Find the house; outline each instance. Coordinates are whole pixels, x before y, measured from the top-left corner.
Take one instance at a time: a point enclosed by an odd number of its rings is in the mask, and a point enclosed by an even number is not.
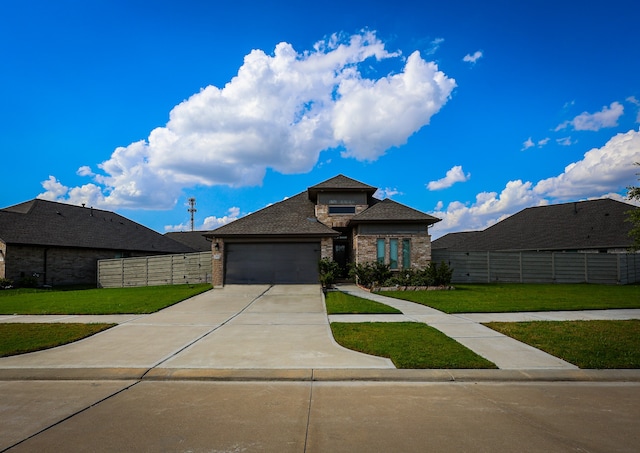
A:
[[[305,191],[209,232],[205,235],[212,241],[213,277],[214,286],[230,284],[285,283],[318,283],[318,260],[325,258],[335,260],[344,270],[350,262],[360,263],[379,261],[389,264],[393,271],[413,267],[423,268],[431,261],[431,243],[428,227],[441,220],[389,199],[381,200],[374,197],[376,188],[342,175],[339,175],[309,188]]]
[[[633,242],[629,234],[632,225],[626,221],[629,210],[639,209],[632,205],[610,199],[593,200],[527,208],[482,231],[451,233],[433,241],[432,249],[439,252],[502,251],[506,252],[535,251],[609,253],[626,253]]]
[[[208,231],[188,231],[186,232],[171,232],[165,233],[165,236],[186,246],[198,252],[207,252],[211,251],[211,241],[203,235]]]
[[[6,278],[18,283],[22,280],[29,279],[40,285],[96,284],[97,260],[112,258],[195,252],[192,248],[175,241],[139,224],[112,212],[81,206],[72,205],[38,199],[34,199],[14,206],[0,209],[0,278]]]

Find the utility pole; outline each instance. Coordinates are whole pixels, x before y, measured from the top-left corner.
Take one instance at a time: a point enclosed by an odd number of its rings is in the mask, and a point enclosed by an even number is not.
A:
[[[198,210],[195,208],[196,200],[193,196],[188,199],[189,206],[188,211],[190,214],[190,221],[191,231],[194,231],[194,213]]]

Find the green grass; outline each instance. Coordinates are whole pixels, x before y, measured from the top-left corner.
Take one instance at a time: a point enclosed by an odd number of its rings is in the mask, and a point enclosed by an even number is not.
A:
[[[87,337],[116,325],[117,324],[109,324],[49,323],[36,324],[10,323],[0,323],[0,357],[4,357],[51,348],[78,340]]]
[[[338,291],[329,291],[326,296],[326,305],[328,314],[401,314],[401,311],[387,305],[366,299],[351,295]]]
[[[470,284],[468,285],[456,285],[455,290],[431,291],[393,291],[380,293],[386,296],[412,301],[429,306],[447,313],[545,311],[626,308],[640,308],[640,285],[627,285],[621,286],[586,284]]]
[[[211,284],[198,284],[194,285],[174,285],[143,287],[103,289],[65,290],[0,290],[0,314],[33,314],[37,315],[48,314],[141,314],[152,313],[203,292],[211,289]]]
[[[459,343],[433,328],[421,323],[331,323],[331,327],[334,337],[338,343],[347,348],[368,354],[390,358],[397,368],[422,369],[451,369],[496,368],[494,364],[476,354]]]
[[[561,322],[547,321],[505,323],[494,322],[485,324],[490,328],[556,356],[581,368],[590,369],[640,369],[640,320],[611,321],[607,320],[595,320],[593,321],[567,321]]]

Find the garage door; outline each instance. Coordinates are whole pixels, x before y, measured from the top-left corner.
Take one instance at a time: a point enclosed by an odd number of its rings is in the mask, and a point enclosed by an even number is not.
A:
[[[307,243],[231,243],[225,245],[226,255],[226,263],[225,284],[299,284],[318,283],[318,262],[320,258],[320,243],[311,242]]]

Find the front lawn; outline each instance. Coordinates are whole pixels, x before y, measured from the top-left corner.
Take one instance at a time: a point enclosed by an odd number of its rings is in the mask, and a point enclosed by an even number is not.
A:
[[[169,306],[211,289],[211,284],[197,284],[193,285],[173,285],[142,287],[99,289],[65,290],[49,289],[27,290],[13,289],[0,291],[0,314],[19,314],[32,315],[55,314],[143,314],[152,313]]]
[[[422,369],[452,369],[497,368],[493,363],[479,356],[464,346],[435,329],[425,324],[419,323],[404,322],[400,323],[331,323],[331,327],[335,340],[341,345],[347,348],[369,354],[389,358],[397,368]]]
[[[92,324],[68,323],[44,323],[34,324],[12,323],[0,323],[0,357],[4,357],[36,351],[51,348],[68,343],[76,341],[112,327],[117,324],[96,323]]]
[[[549,353],[581,368],[592,369],[640,369],[640,320],[611,321],[607,320],[594,320],[592,321],[566,321],[562,322],[548,321],[506,323],[494,322],[484,324],[497,331]]]
[[[331,291],[326,294],[325,300],[328,315],[339,314],[401,314],[402,312],[390,306],[376,302],[371,300],[365,299],[338,291]]]
[[[587,284],[470,284],[455,286],[456,290],[428,291],[386,291],[379,294],[426,305],[447,313],[546,311],[627,308],[640,308],[640,285],[626,285],[622,286]]]

